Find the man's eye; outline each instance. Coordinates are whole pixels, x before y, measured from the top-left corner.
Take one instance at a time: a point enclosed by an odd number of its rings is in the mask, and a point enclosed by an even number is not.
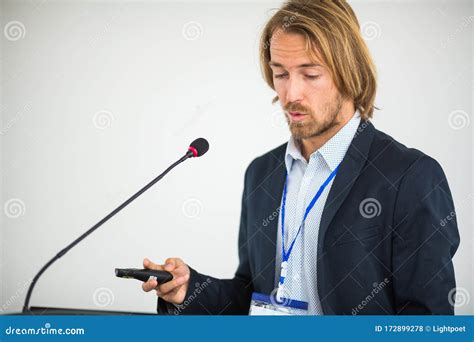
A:
[[[289,75],[287,74],[277,74],[273,76],[277,79],[281,79]]]
[[[307,78],[311,80],[314,80],[320,77],[320,75],[305,75],[306,77]]]

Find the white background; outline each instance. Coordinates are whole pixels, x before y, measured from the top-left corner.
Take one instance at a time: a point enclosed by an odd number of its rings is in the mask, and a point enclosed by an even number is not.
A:
[[[261,78],[258,57],[258,40],[262,27],[280,2],[258,1],[179,2],[55,1],[1,1],[1,152],[1,311],[12,312],[20,310],[26,293],[26,282],[56,253],[180,157],[193,139],[202,135],[210,141],[211,149],[204,158],[187,161],[55,264],[41,277],[31,301],[31,305],[155,312],[156,294],[142,292],[139,281],[118,279],[114,275],[114,267],[140,267],[144,256],[161,263],[166,257],[179,256],[200,272],[223,278],[232,277],[237,265],[237,239],[244,170],[252,159],[288,140],[289,134],[280,107],[270,105],[274,95]],[[472,1],[360,1],[352,1],[379,71],[379,88],[374,125],[408,146],[415,147],[438,160],[446,172],[455,201],[462,242],[454,260],[460,296],[459,314],[474,314],[473,260],[472,115],[472,41],[473,20]]]

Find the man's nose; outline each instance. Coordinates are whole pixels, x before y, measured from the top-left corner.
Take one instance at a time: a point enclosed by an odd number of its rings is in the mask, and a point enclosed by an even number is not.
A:
[[[286,99],[286,103],[292,103],[299,102],[303,100],[303,86],[301,81],[297,79],[293,78],[292,80],[291,77],[288,81],[287,86]]]

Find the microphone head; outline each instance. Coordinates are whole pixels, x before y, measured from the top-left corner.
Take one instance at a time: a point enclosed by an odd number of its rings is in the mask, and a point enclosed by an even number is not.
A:
[[[198,138],[191,143],[189,148],[188,149],[189,152],[192,152],[194,158],[195,157],[199,157],[205,154],[209,149],[209,144],[207,140],[203,138]]]

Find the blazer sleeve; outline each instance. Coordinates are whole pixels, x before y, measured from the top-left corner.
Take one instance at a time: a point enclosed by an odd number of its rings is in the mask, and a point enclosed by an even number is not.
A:
[[[459,245],[460,240],[453,201],[446,177],[440,165],[433,159],[427,156],[423,156],[409,167],[399,185],[399,189],[395,206],[392,241],[392,257],[393,287],[396,314],[413,315],[433,314],[448,315],[454,314],[454,301],[456,284],[452,259]]]
[[[197,271],[190,267],[191,274],[190,275],[189,285],[184,302],[180,305],[173,305],[158,297],[157,314],[170,315],[247,315],[249,311],[251,296],[253,288],[247,245],[247,208],[248,176],[251,171],[251,164],[247,169],[245,176],[244,189],[242,197],[240,224],[238,243],[239,264],[233,279],[219,279],[198,273]]]

